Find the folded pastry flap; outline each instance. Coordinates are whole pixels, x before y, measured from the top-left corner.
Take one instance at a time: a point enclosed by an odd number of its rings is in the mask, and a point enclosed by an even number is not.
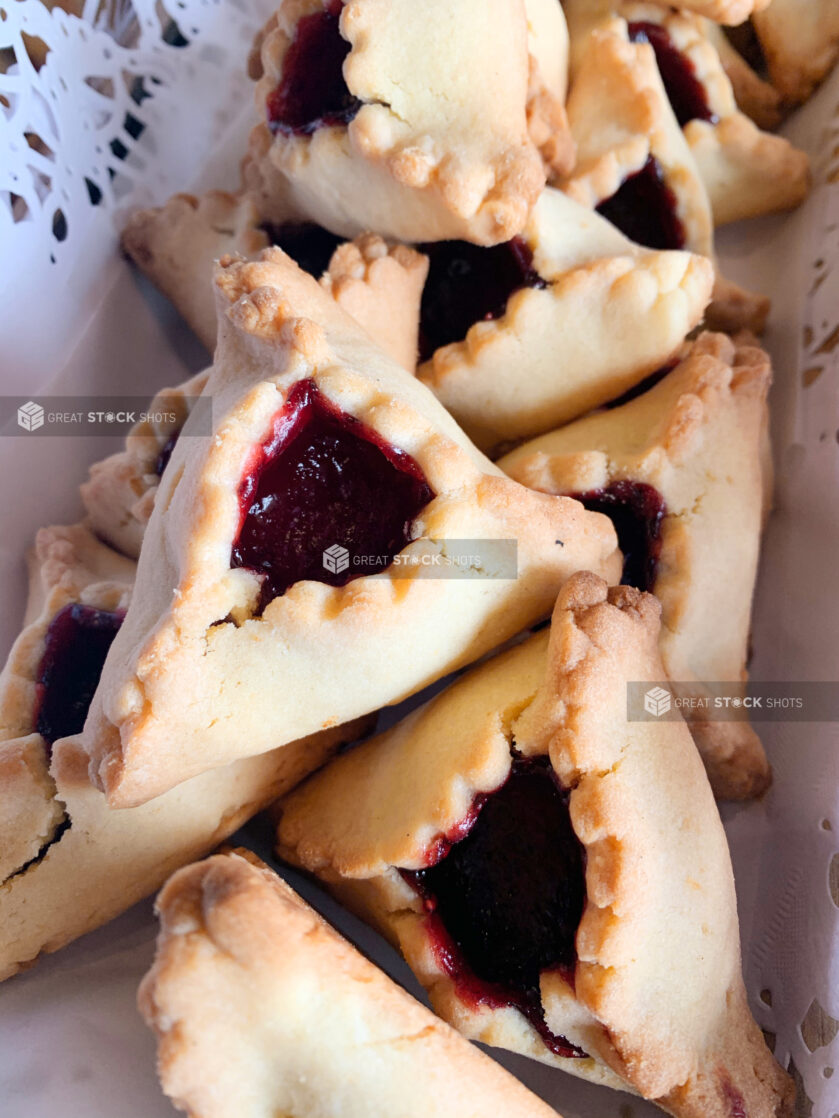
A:
[[[724,833],[702,765],[685,724],[627,721],[627,686],[630,681],[661,680],[663,671],[657,647],[659,609],[654,599],[625,586],[608,590],[602,581],[582,574],[568,583],[557,603],[544,687],[514,728],[516,744],[524,753],[549,745],[552,764],[565,784],[572,787],[570,810],[574,830],[587,851],[586,880],[587,901],[577,934],[576,995],[607,1031],[615,1048],[609,1064],[647,1097],[657,1097],[684,1083],[703,1059],[728,1011],[727,997],[739,981],[739,944],[733,877]],[[561,1002],[554,1006],[546,988],[545,1013],[550,1028],[562,1033]]]
[[[468,674],[394,727],[336,760],[317,780],[296,790],[285,802],[278,830],[279,853],[309,871],[360,880],[380,876],[390,868],[421,869],[438,840],[455,831],[470,815],[476,794],[497,789],[509,774],[511,764],[510,733],[512,721],[537,691],[544,668],[547,634],[541,633]]]
[[[511,1114],[546,1118],[554,1112],[508,1074],[439,1021],[335,932],[279,878],[253,859],[230,853],[180,871],[166,886],[157,902],[162,922],[156,961],[141,986],[138,1004],[158,1036],[161,1075],[165,1091],[191,1109],[216,1118],[241,1104],[242,1081],[267,1113],[325,1114],[337,1104],[348,1118],[368,1116],[370,1109],[407,1118],[433,1112],[451,1118],[476,1118],[499,1106]],[[330,1046],[333,1059],[324,1065],[324,1043]],[[207,1014],[207,1006],[217,1006],[220,1012]]]

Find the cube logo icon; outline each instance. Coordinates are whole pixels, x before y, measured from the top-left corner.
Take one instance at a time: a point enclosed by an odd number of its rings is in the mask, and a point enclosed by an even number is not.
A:
[[[671,708],[671,696],[668,690],[658,686],[646,691],[644,698],[644,708],[647,713],[656,717],[660,717],[668,713]]]
[[[342,546],[337,544],[333,544],[327,549],[323,553],[322,559],[323,567],[328,571],[335,574],[339,574],[346,570],[349,566],[349,553],[347,549]]]
[[[17,413],[17,422],[20,427],[28,431],[35,431],[44,425],[44,409],[37,403],[30,401],[18,408]]]

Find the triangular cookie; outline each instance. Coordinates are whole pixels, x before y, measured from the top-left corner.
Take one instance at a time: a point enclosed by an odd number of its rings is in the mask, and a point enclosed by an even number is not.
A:
[[[133,581],[134,565],[97,541],[83,525],[43,529],[38,535],[31,565],[31,589],[27,625],[14,644],[0,684],[0,981],[107,921],[156,889],[172,870],[206,853],[283,791],[287,791],[365,727],[338,727],[289,746],[201,775],[142,807],[120,811],[110,809],[103,794],[88,782],[88,757],[77,741],[109,644],[121,621]]]
[[[766,1116],[784,1113],[791,1081],[773,1060],[748,1009],[741,974],[734,880],[722,825],[690,734],[682,722],[635,722],[627,720],[627,684],[660,679],[658,604],[653,597],[579,572],[561,590],[551,628],[474,670],[398,725],[337,759],[284,801],[278,830],[279,854],[320,877],[337,895],[395,940],[441,1015],[473,1039],[508,1048],[590,1079],[634,1090],[681,1118],[728,1118],[735,1112]]]
[[[573,418],[617,396],[669,360],[701,318],[711,293],[712,269],[708,261],[684,252],[652,252],[628,241],[610,222],[556,190],[545,188],[520,237],[489,250],[457,241],[420,246],[432,261],[422,300],[420,331],[421,364],[417,372],[481,447],[490,451]]]
[[[546,614],[560,585],[576,570],[589,567],[616,578],[619,565],[612,525],[573,502],[535,494],[507,478],[474,448],[429,390],[384,355],[319,286],[275,248],[256,263],[223,261],[216,277],[223,329],[205,393],[213,402],[215,437],[179,439],[163,476],[143,544],[134,599],[109,657],[85,732],[94,777],[119,807],[139,803],[198,773],[340,723],[398,700],[478,657]]]
[[[281,1115],[312,1118],[341,1114],[341,1118],[483,1118],[493,1112],[514,1118],[557,1118],[556,1113],[498,1065],[444,1024],[343,939],[280,878],[245,850],[216,856],[180,871],[167,884],[157,901],[161,924],[155,961],[139,990],[139,1007],[158,1038],[158,1067],[163,1089],[177,1106],[203,1118],[277,1118]],[[223,1013],[207,1012],[212,1006],[224,1006]]]
[[[706,35],[707,22],[691,13],[665,10],[654,4],[631,0],[608,6],[626,21],[630,37],[633,42],[647,42],[653,47],[667,96],[683,131],[707,191],[716,225],[793,208],[803,201],[809,191],[809,161],[805,153],[793,147],[787,139],[761,130],[739,110],[718,52]]]
[[[655,386],[618,408],[602,411],[518,448],[499,463],[514,478],[543,492],[580,494],[590,507],[613,512],[627,560],[624,579],[655,593],[662,603],[661,657],[670,680],[691,684],[698,696],[711,694],[705,682],[745,682],[751,611],[763,514],[768,504],[771,481],[766,397],[771,377],[769,356],[749,343],[737,345],[725,336],[705,333],[687,349],[684,360]],[[769,768],[759,740],[747,721],[714,721],[699,707],[689,721],[717,796],[743,799],[761,793],[769,782]]]
[[[251,139],[251,173],[266,183],[279,173],[292,206],[326,228],[350,238],[370,229],[407,242],[462,237],[484,245],[504,241],[518,233],[546,178],[541,157],[528,132],[527,112],[529,77],[528,27],[523,0],[497,0],[489,21],[482,0],[429,0],[420,8],[408,0],[329,0],[284,0],[260,40],[260,63],[249,70],[260,75],[255,94],[261,122]],[[263,158],[272,169],[259,170]]]
[[[578,161],[572,174],[562,182],[562,188],[581,204],[596,208],[635,242],[657,249],[688,249],[713,259],[713,219],[710,200],[696,162],[669,101],[653,50],[646,42],[632,42],[627,22],[604,5],[593,7],[585,0],[569,0],[566,7],[571,37],[572,79],[567,108],[571,126],[578,148]],[[737,314],[736,327],[762,330],[768,311],[768,299],[737,290],[722,280],[707,315],[710,322],[719,314],[728,322]]]

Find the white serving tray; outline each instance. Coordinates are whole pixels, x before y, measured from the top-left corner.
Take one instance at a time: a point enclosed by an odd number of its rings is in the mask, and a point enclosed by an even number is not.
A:
[[[148,0],[114,4],[123,20],[136,15],[140,34],[131,48],[34,0],[16,0],[0,23],[0,47],[15,47],[20,64],[0,77],[0,90],[11,105],[0,117],[0,188],[26,199],[27,221],[15,221],[0,192],[0,383],[5,394],[146,394],[184,379],[204,364],[204,354],[167,305],[132,273],[116,252],[117,231],[127,209],[190,186],[234,186],[252,95],[242,72],[251,34],[271,8],[271,0],[172,0],[165,6],[191,42],[181,49],[161,43],[160,5]],[[839,679],[839,600],[834,589],[839,553],[839,348],[825,344],[839,321],[839,181],[839,122],[838,74],[788,126],[788,134],[814,156],[817,185],[809,202],[794,215],[739,225],[719,238],[726,273],[772,296],[774,308],[767,340],[777,368],[771,402],[779,488],[764,547],[755,611],[753,677],[765,680]],[[839,859],[839,727],[832,724],[767,724],[760,729],[775,771],[774,787],[763,803],[723,808],[739,891],[746,982],[757,1021],[776,1038],[776,1053],[785,1065],[792,1057],[812,1108],[802,1095],[800,1114],[835,1118],[839,1104]],[[5,1118],[164,1118],[175,1113],[156,1085],[153,1042],[135,1010],[136,986],[152,958],[155,924],[148,902],[0,987],[0,1114]],[[26,586],[24,555],[39,525],[74,522],[82,513],[76,489],[90,462],[114,451],[116,439],[0,438],[0,655],[4,655],[20,628]],[[631,1097],[589,1085],[525,1059],[493,1053],[568,1118],[649,1118],[662,1112]],[[405,965],[382,941],[313,886],[289,872],[291,882],[398,981],[420,993]],[[109,147],[128,111],[147,126],[137,142],[125,136],[128,159],[115,161]],[[21,48],[22,29],[54,48],[37,73]],[[155,96],[137,108],[128,93],[136,75],[156,74]],[[254,824],[241,838],[269,857],[268,837]],[[23,137],[36,130],[54,155],[33,154]],[[53,213],[61,207],[70,233],[61,243],[53,236]],[[85,176],[104,188],[100,205],[90,205]]]

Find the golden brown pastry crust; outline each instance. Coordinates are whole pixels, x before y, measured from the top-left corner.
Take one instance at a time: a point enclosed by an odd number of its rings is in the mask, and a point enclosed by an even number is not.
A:
[[[780,94],[772,85],[757,74],[738,50],[734,47],[722,28],[713,21],[699,17],[702,21],[704,34],[717,51],[720,61],[731,84],[737,106],[761,128],[770,131],[778,127],[783,118],[783,113]]]
[[[592,567],[615,579],[619,562],[612,525],[575,503],[533,494],[509,480],[476,450],[433,396],[418,381],[385,356],[317,284],[275,248],[254,263],[223,261],[217,276],[223,327],[207,390],[214,400],[216,438],[179,440],[163,478],[145,537],[135,600],[112,647],[85,732],[94,781],[106,789],[114,806],[132,806],[199,772],[256,753],[400,700],[438,677],[482,655],[546,613],[560,585],[576,569]],[[445,553],[446,539],[517,539],[518,578],[424,578],[414,574],[394,579],[392,568],[337,588],[313,581],[300,581],[255,615],[260,583],[254,571],[230,567],[231,548],[239,530],[239,488],[254,446],[261,444],[292,385],[311,378],[328,399],[414,458],[436,496],[416,519],[406,554]]]
[[[511,294],[503,314],[494,319],[473,323],[463,340],[438,348],[417,372],[478,445],[490,452],[575,417],[621,394],[670,359],[702,316],[711,292],[712,268],[704,258],[681,252],[654,252],[634,244],[603,218],[553,188],[545,188],[521,236],[533,253],[533,266],[548,286],[523,288]]]
[[[482,1118],[493,1111],[519,1118],[549,1118],[556,1113],[510,1075],[419,1004],[343,939],[280,878],[245,850],[217,856],[177,872],[157,899],[161,925],[155,961],[139,990],[139,1008],[158,1038],[158,1068],[163,1088],[177,1106],[200,1118],[270,1118],[293,1113],[300,1118],[369,1118],[370,1114],[399,1118]]]
[[[771,5],[753,15],[753,25],[767,62],[770,79],[786,103],[794,105],[805,101],[830,71],[839,55],[839,10],[833,0],[772,0]]]
[[[639,481],[656,487],[666,504],[654,591],[662,603],[662,659],[669,679],[692,685],[699,696],[709,693],[703,682],[745,681],[751,609],[764,507],[768,506],[771,477],[767,475],[767,394],[772,372],[767,354],[749,342],[738,345],[722,335],[704,333],[686,351],[684,360],[656,386],[623,406],[584,419],[518,448],[499,463],[511,476],[542,491],[558,493],[591,492],[621,480]],[[709,721],[700,708],[688,720],[717,796],[739,800],[761,794],[770,782],[770,770],[759,739],[747,722]]]
[[[627,722],[626,683],[662,678],[658,648],[659,606],[654,598],[627,587],[610,588],[586,572],[576,574],[560,592],[550,629],[479,667],[392,729],[341,757],[285,800],[278,830],[279,853],[318,877],[398,944],[443,1017],[473,1038],[507,1047],[612,1086],[628,1086],[679,1116],[703,1114],[731,1118],[730,1089],[743,1098],[745,1113],[765,1118],[786,1113],[789,1080],[773,1061],[747,1008],[741,980],[734,885],[725,837],[698,755],[683,722]],[[554,1056],[516,1009],[491,1008],[464,997],[434,949],[421,899],[398,870],[424,867],[435,842],[465,817],[477,792],[490,792],[504,782],[511,765],[511,746],[526,757],[548,755],[561,784],[570,790],[570,821],[586,852],[586,902],[576,939],[578,958],[571,985],[556,971],[546,971],[541,978],[542,1005],[549,1028],[591,1054],[575,1061]]]
[[[204,370],[180,385],[162,390],[153,398],[148,410],[152,417],[164,416],[136,424],[127,437],[125,449],[91,465],[89,479],[80,486],[80,494],[88,515],[90,527],[98,536],[124,555],[134,559],[139,557],[144,531],[150,517],[160,479],[157,470],[161,453],[169,440],[179,435],[194,401],[203,392],[209,372]]]
[[[349,92],[364,104],[347,126],[322,127],[309,136],[277,134],[265,144],[265,126],[255,142],[287,183],[293,204],[323,226],[350,238],[369,229],[406,241],[464,238],[488,245],[507,240],[519,231],[545,180],[541,157],[528,135],[526,108],[529,75],[527,25],[523,0],[498,0],[489,21],[481,0],[463,0],[454,8],[445,0],[431,0],[420,9],[408,0],[348,0],[340,15],[340,33],[352,46],[342,68]],[[322,0],[283,0],[274,24],[261,40],[261,76],[255,92],[258,111],[264,115],[266,100],[282,79],[284,59],[300,18],[322,8]]]

